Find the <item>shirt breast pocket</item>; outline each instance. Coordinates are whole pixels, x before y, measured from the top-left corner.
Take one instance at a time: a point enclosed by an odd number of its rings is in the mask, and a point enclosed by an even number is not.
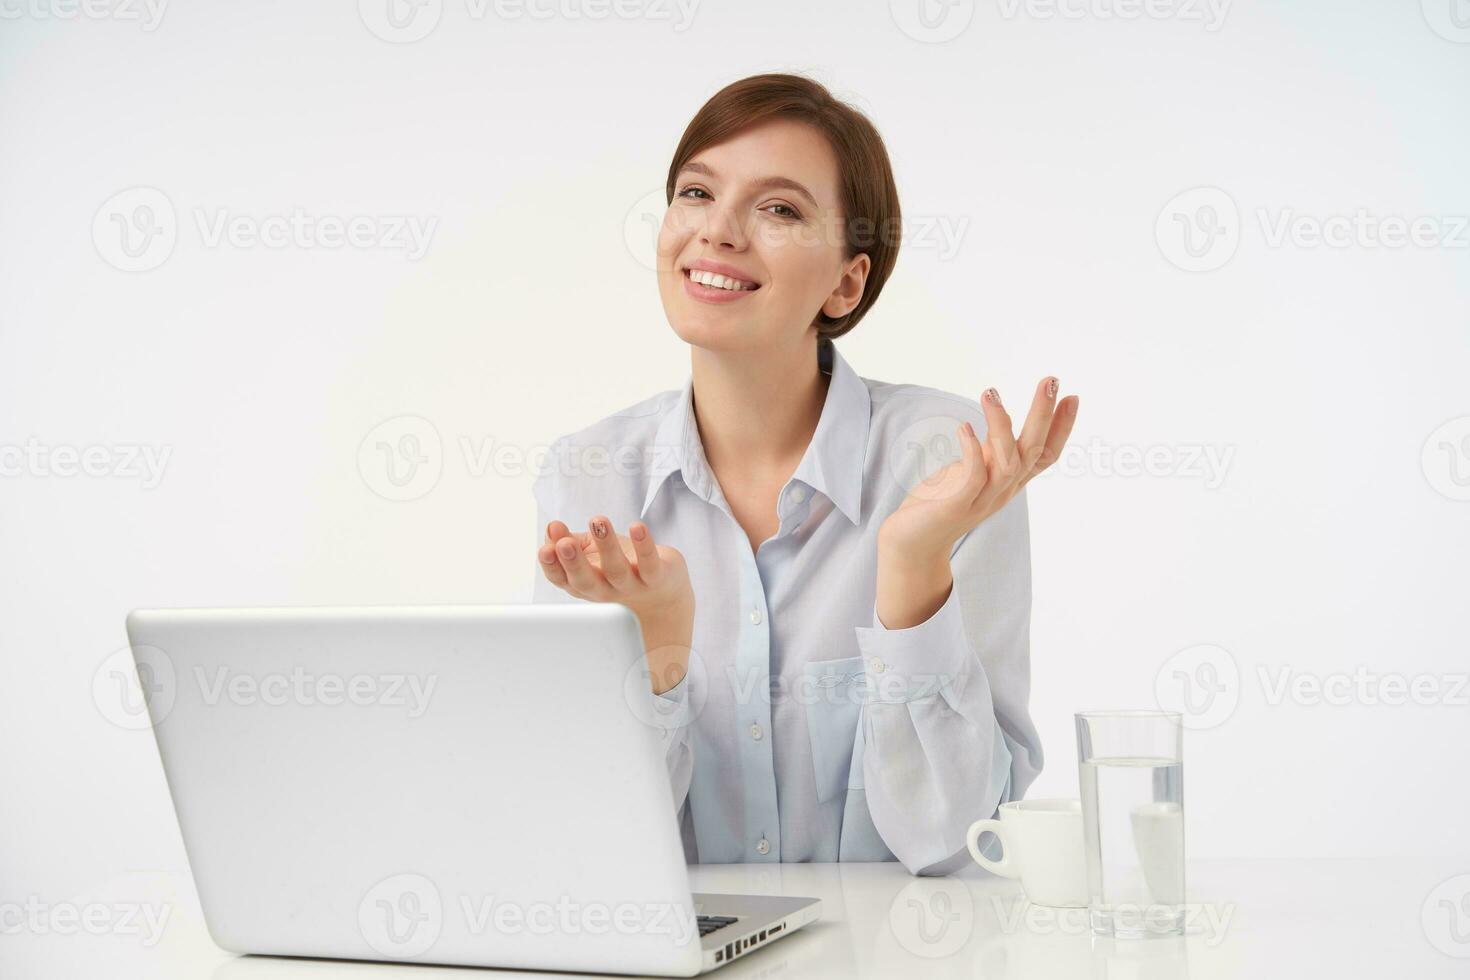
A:
[[[862,789],[862,741],[859,730],[864,678],[863,658],[855,657],[809,662],[804,665],[807,719],[817,795],[820,803],[843,797],[849,789]]]

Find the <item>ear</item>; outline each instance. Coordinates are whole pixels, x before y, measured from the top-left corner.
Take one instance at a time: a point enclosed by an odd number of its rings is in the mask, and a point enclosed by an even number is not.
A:
[[[871,265],[871,260],[867,253],[860,253],[848,261],[834,290],[827,298],[820,311],[827,316],[835,319],[846,315],[856,306],[862,297],[866,281]]]

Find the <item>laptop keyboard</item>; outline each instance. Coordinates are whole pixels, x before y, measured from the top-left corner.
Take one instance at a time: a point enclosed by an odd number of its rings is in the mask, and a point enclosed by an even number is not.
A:
[[[697,920],[700,937],[704,936],[737,921],[738,917],[730,916],[698,915]]]

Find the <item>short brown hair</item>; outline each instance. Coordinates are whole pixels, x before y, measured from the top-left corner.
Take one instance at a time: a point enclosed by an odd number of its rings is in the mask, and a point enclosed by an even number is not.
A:
[[[817,322],[819,340],[829,341],[853,329],[876,300],[896,263],[901,235],[901,213],[897,191],[884,143],[870,120],[856,108],[835,98],[823,84],[799,75],[772,73],[747,77],[723,87],[703,105],[686,129],[673,156],[666,182],[666,203],[672,203],[679,171],[699,152],[729,138],[749,126],[775,118],[795,119],[810,124],[825,135],[837,156],[846,260],[866,251],[872,264],[862,294],[856,306],[844,316],[836,319],[819,312]]]

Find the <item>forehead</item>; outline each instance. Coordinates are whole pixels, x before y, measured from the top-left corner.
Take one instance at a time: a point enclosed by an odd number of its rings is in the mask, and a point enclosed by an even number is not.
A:
[[[746,127],[721,143],[707,147],[694,155],[685,165],[685,171],[693,169],[717,182],[732,184],[754,184],[770,178],[783,178],[797,182],[810,191],[817,204],[824,208],[836,208],[838,201],[838,167],[836,155],[826,137],[814,127],[796,120],[777,119]]]

